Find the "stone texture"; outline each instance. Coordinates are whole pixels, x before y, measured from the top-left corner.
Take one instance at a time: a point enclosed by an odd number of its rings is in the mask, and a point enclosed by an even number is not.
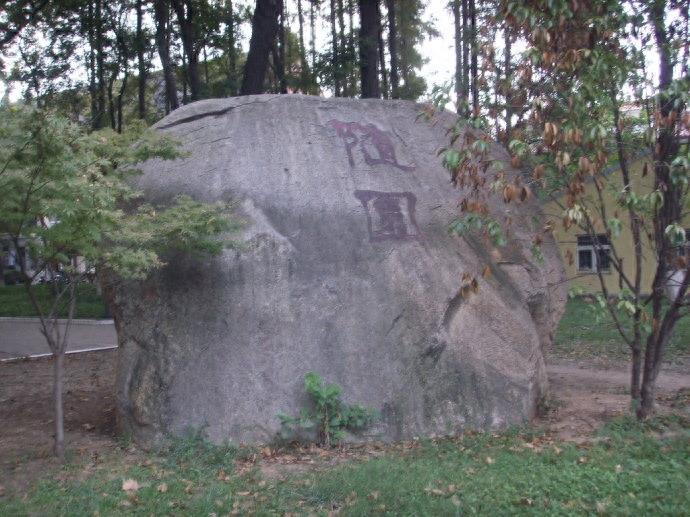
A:
[[[379,409],[381,421],[357,439],[393,440],[453,433],[465,428],[493,429],[530,420],[547,387],[542,348],[547,345],[564,305],[562,267],[554,243],[547,237],[542,264],[533,259],[528,247],[540,214],[534,199],[520,205],[497,204],[491,208],[497,217],[509,210],[514,222],[509,246],[497,251],[478,238],[450,236],[447,225],[457,213],[458,191],[453,189],[435,151],[447,141],[445,130],[453,118],[447,113],[433,124],[416,119],[421,106],[410,102],[265,95],[197,102],[177,110],[157,124],[157,128],[180,138],[191,155],[173,162],[149,161],[140,182],[150,202],[163,203],[181,192],[200,200],[234,201],[245,222],[242,248],[207,258],[167,257],[169,265],[145,282],[114,286],[112,291],[120,345],[117,396],[120,425],[143,444],[153,444],[167,434],[202,427],[214,441],[267,442],[279,431],[278,413],[296,414],[305,403],[303,375],[311,370],[342,386],[345,400]],[[479,279],[479,292],[464,300],[458,293],[464,271],[477,276],[491,262],[492,276]],[[497,145],[493,155],[509,159]]]

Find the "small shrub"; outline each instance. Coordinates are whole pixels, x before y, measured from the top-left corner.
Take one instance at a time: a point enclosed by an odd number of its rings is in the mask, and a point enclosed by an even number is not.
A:
[[[314,407],[301,410],[299,417],[293,417],[282,414],[278,415],[283,429],[281,434],[285,437],[294,436],[298,430],[306,430],[315,432],[317,442],[328,447],[332,446],[343,439],[345,430],[358,431],[369,427],[378,415],[374,410],[358,405],[349,405],[343,402],[341,398],[342,388],[335,384],[324,384],[321,378],[318,374],[311,372],[305,375],[304,381],[305,389],[312,400]]]

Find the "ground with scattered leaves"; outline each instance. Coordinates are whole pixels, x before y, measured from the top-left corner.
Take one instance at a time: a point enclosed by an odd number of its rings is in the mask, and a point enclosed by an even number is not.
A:
[[[147,515],[205,515],[249,514],[283,515],[322,514],[368,515],[376,512],[411,515],[446,515],[472,513],[632,513],[681,514],[690,506],[690,375],[678,364],[670,365],[660,378],[660,417],[643,426],[627,418],[626,363],[550,359],[549,373],[552,391],[543,408],[544,415],[533,428],[497,434],[470,434],[446,440],[426,440],[389,445],[370,444],[333,449],[288,447],[239,448],[208,445],[200,434],[174,441],[167,450],[145,452],[115,436],[112,391],[114,351],[69,356],[67,368],[66,420],[70,453],[67,465],[61,468],[50,456],[50,360],[39,360],[0,364],[0,515],[108,515],[128,513]]]

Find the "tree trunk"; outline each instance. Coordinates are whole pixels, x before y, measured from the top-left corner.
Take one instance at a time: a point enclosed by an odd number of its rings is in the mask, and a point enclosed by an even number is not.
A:
[[[159,56],[161,61],[165,86],[166,110],[166,114],[178,108],[179,104],[177,96],[177,88],[176,79],[169,49],[169,14],[167,0],[155,0],[154,5],[154,10],[156,25],[156,34],[155,38]]]
[[[196,15],[195,4],[193,0],[170,0],[176,15],[180,29],[180,33],[185,54],[187,59],[186,68],[186,74],[190,89],[191,101],[200,100],[201,84],[198,68],[200,47],[197,38],[195,23],[197,14]]]
[[[285,12],[285,5],[282,5],[280,10],[278,38],[279,48],[278,61],[277,65],[279,81],[280,94],[287,94],[288,92],[287,88],[286,67],[286,45]]]
[[[198,49],[195,48],[195,43],[187,43],[185,53],[187,57],[187,73],[186,75],[189,83],[191,100],[192,102],[201,99],[201,82],[199,74],[199,62],[198,55],[199,57]],[[191,34],[186,37],[187,41],[193,42],[194,38]],[[188,31],[191,33],[194,31],[190,30]]]
[[[316,60],[315,37],[316,30],[315,27],[315,21],[316,17],[315,12],[315,6],[314,4],[315,0],[310,0],[310,9],[309,13],[310,23],[310,50],[311,64],[312,72],[316,67]]]
[[[472,117],[479,117],[479,102],[478,79],[478,45],[477,38],[476,15],[476,9],[475,0],[469,0],[470,25],[471,27],[471,83],[472,105]]]
[[[129,75],[129,69],[128,71],[127,61],[125,60],[123,64],[124,68],[122,82],[118,93],[117,102],[117,132],[122,134],[123,122],[123,101]]]
[[[355,9],[354,4],[354,0],[348,0],[347,6],[348,10],[348,23],[349,27],[348,42],[348,55],[351,61],[352,70],[348,77],[347,82],[350,94],[354,97],[356,94],[358,86],[357,81],[357,75],[355,71],[356,51],[354,23],[354,13]]]
[[[228,69],[227,73],[228,83],[228,90],[231,97],[237,95],[237,59],[236,52],[235,21],[232,0],[226,0],[226,35],[228,47],[227,51],[228,59]]]
[[[652,314],[653,328],[646,345],[644,370],[641,391],[641,402],[637,417],[643,419],[652,415],[654,411],[656,380],[658,376],[665,347],[676,324],[690,278],[690,271],[686,270],[685,277],[680,287],[678,296],[664,312],[662,303],[665,295],[665,288],[669,272],[668,261],[673,251],[665,234],[666,228],[671,224],[681,222],[683,206],[682,199],[682,189],[674,186],[669,165],[678,153],[678,141],[673,134],[677,123],[659,124],[653,159],[655,164],[655,187],[664,192],[663,203],[654,215],[654,239],[656,246],[657,269],[652,286]],[[658,112],[661,121],[669,121],[671,112],[677,109],[678,94],[668,92],[673,80],[674,59],[664,19],[666,1],[651,2],[649,9],[649,20],[654,29],[655,40],[659,56]]]
[[[252,32],[249,50],[246,61],[240,95],[247,95],[264,93],[264,84],[270,52],[274,45],[279,26],[279,17],[283,7],[283,0],[258,0],[252,19]]]
[[[388,22],[389,26],[388,33],[388,43],[390,58],[390,74],[391,96],[394,99],[400,99],[399,88],[398,55],[397,46],[397,29],[395,11],[395,0],[386,0]]]
[[[640,228],[641,221],[634,208],[628,207],[628,215],[632,236],[634,251],[634,264],[635,274],[633,288],[633,302],[637,309],[633,316],[633,335],[631,345],[631,379],[630,392],[635,408],[639,407],[641,394],[642,343],[640,302],[642,295],[642,264],[643,260],[642,247],[642,238]],[[632,188],[630,173],[620,121],[620,108],[616,88],[611,88],[610,97],[612,102],[613,112],[614,131],[618,158],[618,162],[621,173],[623,186],[626,190]]]
[[[95,33],[96,55],[97,94],[97,111],[94,123],[94,128],[99,129],[105,127],[106,107],[106,87],[104,57],[103,25],[102,6],[101,0],[96,0],[95,7]]]
[[[96,128],[98,114],[97,95],[97,79],[95,45],[94,8],[94,4],[90,1],[88,4],[87,13],[89,53],[88,63],[89,77],[90,106],[91,110],[91,123],[92,129],[98,129]]]
[[[300,74],[302,86],[303,88],[305,86],[309,76],[307,75],[308,69],[306,56],[306,52],[304,34],[304,15],[302,5],[302,0],[298,0],[297,4],[298,14],[299,38],[299,47],[300,69]]]
[[[631,348],[631,378],[630,391],[631,399],[639,405],[641,394],[641,387],[640,383],[641,379],[642,355],[640,346],[639,345]]]
[[[339,49],[340,53],[339,62],[339,67],[341,75],[341,84],[343,96],[348,97],[353,95],[350,88],[350,78],[349,69],[347,65],[350,58],[346,51],[347,47],[347,43],[345,33],[345,24],[343,0],[337,0],[338,33],[339,35]]]
[[[462,82],[461,80],[462,90],[459,105],[461,108],[461,114],[467,117],[469,114],[469,82],[470,72],[469,49],[469,29],[468,6],[468,0],[461,0],[462,34]]]
[[[505,140],[505,144],[508,145],[511,139],[512,123],[512,114],[513,116],[512,104],[512,40],[509,27],[505,23],[504,30],[504,80],[505,90],[504,94],[505,104],[505,132],[506,136]]]
[[[54,417],[54,453],[61,461],[64,460],[65,454],[64,419],[64,406],[63,402],[64,380],[64,351],[53,351],[53,395]]]
[[[333,57],[332,61],[334,85],[334,94],[337,98],[342,94],[340,77],[341,79],[341,59],[339,47],[336,20],[336,11],[335,0],[330,0],[330,19]]]
[[[136,40],[138,67],[138,118],[142,119],[146,119],[146,90],[147,68],[145,58],[145,46],[146,46],[143,29],[143,0],[136,0]]]
[[[389,98],[388,82],[385,58],[385,47],[383,33],[383,29],[381,21],[382,17],[381,18],[380,2],[377,2],[377,7],[379,23],[378,30],[378,49],[380,70],[382,93],[384,100]]]
[[[463,94],[463,41],[462,24],[460,0],[453,0],[451,5],[453,14],[454,24],[455,63],[455,85],[456,101],[458,105],[458,113],[460,113],[460,104]]]
[[[203,54],[204,76],[204,83],[206,87],[207,88],[208,88],[210,80],[209,79],[209,72],[208,63],[207,48],[205,44],[203,47]]]
[[[187,63],[186,52],[183,45],[182,54],[182,102],[185,106],[189,101],[188,94],[188,85],[189,81]]]
[[[114,83],[120,70],[116,68],[111,74],[109,78],[107,88],[108,110],[108,116],[110,121],[110,125],[112,130],[116,130],[116,112],[114,99],[113,92]]]
[[[378,58],[378,37],[380,25],[380,21],[378,5],[378,0],[359,0],[360,16],[360,31],[359,40],[360,48],[359,52],[360,62],[361,88],[361,94],[362,98],[376,98],[380,97],[380,89],[377,66]]]

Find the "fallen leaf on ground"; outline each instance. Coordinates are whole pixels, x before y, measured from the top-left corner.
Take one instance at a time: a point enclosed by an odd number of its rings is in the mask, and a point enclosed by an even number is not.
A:
[[[127,479],[123,481],[122,486],[122,490],[127,491],[136,491],[139,489],[139,485],[137,481],[133,479]]]
[[[534,501],[530,498],[524,497],[519,500],[519,504],[523,506],[532,506],[534,505]]]

